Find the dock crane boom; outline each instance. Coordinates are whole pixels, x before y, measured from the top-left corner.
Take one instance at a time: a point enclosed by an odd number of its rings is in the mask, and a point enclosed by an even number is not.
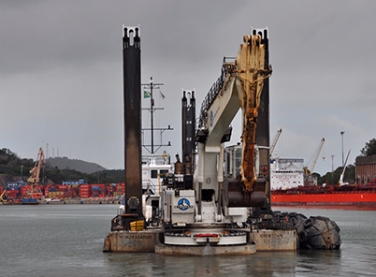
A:
[[[347,166],[347,162],[351,151],[351,148],[348,152],[343,168],[343,169],[340,176],[339,183],[340,186],[344,185],[343,180],[345,171]]]
[[[320,143],[317,151],[315,156],[313,160],[310,168],[309,169],[311,173],[312,173],[314,169],[318,158],[324,144],[325,140],[325,138],[322,138],[322,139]]]
[[[318,148],[316,152],[313,160],[310,167],[309,168],[305,166],[304,169],[306,175],[310,175],[312,174],[316,164],[318,158],[324,144],[325,140],[325,138],[322,138],[319,144]]]
[[[6,189],[4,189],[0,196],[0,202],[7,202],[5,194],[6,193]]]
[[[46,163],[43,149],[44,148],[40,147],[35,165],[30,171],[30,177],[26,180],[29,182],[33,184],[39,184],[39,178],[41,165]]]
[[[282,132],[282,129],[279,129],[277,132],[276,136],[275,137],[271,146],[270,147],[270,156],[272,156],[272,154],[278,141],[280,136]]]

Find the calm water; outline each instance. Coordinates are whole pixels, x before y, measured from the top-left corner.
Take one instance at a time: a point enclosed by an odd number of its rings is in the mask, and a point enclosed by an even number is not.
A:
[[[250,256],[210,257],[173,257],[154,254],[112,254],[102,252],[104,238],[109,231],[111,218],[116,214],[117,205],[42,205],[38,206],[0,206],[0,276],[154,276],[316,276],[376,276],[376,236],[375,231],[376,211],[355,211],[283,208],[277,210],[301,212],[306,215],[323,215],[335,220],[341,229],[342,246],[341,250],[335,251],[258,252]]]

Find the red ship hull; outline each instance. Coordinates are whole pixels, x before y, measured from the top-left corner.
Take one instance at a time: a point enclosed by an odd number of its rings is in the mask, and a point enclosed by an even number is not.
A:
[[[372,209],[376,209],[376,189],[345,190],[327,189],[315,189],[299,188],[301,189],[279,190],[272,191],[271,196],[271,204],[274,206],[303,206],[307,207],[311,206],[316,207],[340,207]]]

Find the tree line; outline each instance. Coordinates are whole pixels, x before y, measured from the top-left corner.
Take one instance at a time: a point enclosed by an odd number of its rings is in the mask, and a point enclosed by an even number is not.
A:
[[[41,168],[40,181],[41,184],[61,184],[65,181],[78,181],[79,179],[83,179],[88,183],[92,184],[99,183],[121,183],[125,181],[124,170],[104,170],[89,174],[77,171],[73,169],[60,169],[57,167],[51,167],[47,164]],[[35,161],[18,157],[18,155],[8,149],[4,148],[0,150],[0,176],[12,177],[12,181],[26,181],[29,176],[29,172],[35,165]],[[317,173],[312,173],[313,176],[318,178],[318,184],[337,184],[343,171],[343,167],[338,167],[334,172],[328,172],[322,176]],[[364,145],[366,146],[360,150],[362,156],[369,156],[376,155],[376,139],[372,139]],[[346,167],[343,181],[351,183],[355,183],[355,166],[351,164]]]
[[[63,169],[59,169],[58,167],[52,167],[47,164],[41,167],[40,172],[40,184],[61,184],[65,181],[76,181],[83,179],[88,183],[92,184],[99,183],[121,183],[125,181],[124,170],[104,170],[89,174],[72,169],[67,168]],[[30,170],[35,167],[35,162],[31,159],[23,159],[9,149],[4,148],[0,150],[0,175],[3,180],[9,180],[13,182],[18,182],[22,181],[26,182],[30,175]],[[2,186],[7,185],[3,183]]]

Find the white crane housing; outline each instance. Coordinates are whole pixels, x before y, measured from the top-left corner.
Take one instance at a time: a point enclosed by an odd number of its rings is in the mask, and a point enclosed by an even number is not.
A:
[[[247,221],[249,214],[249,207],[262,206],[267,200],[267,194],[268,186],[266,178],[257,167],[257,159],[256,130],[260,97],[263,90],[264,80],[271,75],[271,67],[265,63],[266,46],[262,43],[267,29],[259,31],[255,29],[252,35],[245,36],[237,55],[233,61],[224,60],[222,68],[222,74],[209,93],[203,103],[196,137],[198,152],[196,165],[193,176],[176,174],[170,178],[166,177],[166,185],[162,193],[162,215],[165,232],[164,243],[172,245],[201,245],[208,242],[217,245],[238,245],[246,243],[247,237],[247,232],[236,230],[232,226],[240,226]],[[232,180],[224,179],[223,172],[224,150],[224,142],[228,141],[231,133],[229,126],[239,109],[241,109],[243,122],[241,139],[242,151],[242,160],[240,168],[240,179]]]

